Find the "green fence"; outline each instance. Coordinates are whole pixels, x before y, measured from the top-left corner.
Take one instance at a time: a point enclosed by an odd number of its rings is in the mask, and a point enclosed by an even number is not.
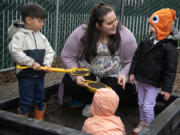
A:
[[[45,21],[45,24],[41,32],[44,33],[48,39],[52,46],[56,51],[56,55],[59,56],[64,43],[71,32],[79,25],[83,23],[88,21],[88,17],[91,9],[94,4],[100,1],[102,1],[111,6],[115,9],[116,14],[119,19],[122,20],[122,24],[128,27],[134,34],[138,42],[148,34],[148,18],[153,12],[162,8],[171,8],[177,11],[177,20],[174,25],[174,27],[180,28],[179,17],[180,19],[180,0],[1,0],[0,7],[1,12],[0,13],[0,18],[2,18],[0,21],[0,53],[0,72],[9,70],[14,67],[14,63],[9,54],[8,49],[8,45],[9,41],[7,33],[7,30],[13,20],[17,19],[21,19],[19,11],[20,7],[23,3],[32,2],[36,2],[42,5],[46,9],[47,13],[47,17]],[[56,16],[58,12],[58,21]],[[56,4],[59,3],[59,5]]]
[[[0,19],[1,17],[0,24],[1,28],[0,29],[0,71],[5,71],[13,68],[14,67],[14,63],[8,51],[8,45],[9,41],[8,36],[7,30],[8,32],[8,27],[11,25],[12,21],[17,19],[21,19],[20,14],[20,7],[23,3],[32,2],[36,2],[40,4],[46,9],[47,13],[47,18],[45,21],[45,25],[42,30],[43,34],[44,32],[45,34],[51,43],[52,47],[54,44],[54,39],[53,41],[54,33],[55,18],[56,8],[56,0],[1,0],[0,7],[1,12],[0,13]]]
[[[174,27],[179,28],[180,28],[179,18],[180,16],[180,0],[123,0],[125,1],[124,5],[123,24],[132,30],[138,42],[148,33],[148,19],[151,15],[154,12],[160,9],[165,8],[171,8],[175,10],[176,10],[177,14],[176,13],[177,19],[175,22]]]

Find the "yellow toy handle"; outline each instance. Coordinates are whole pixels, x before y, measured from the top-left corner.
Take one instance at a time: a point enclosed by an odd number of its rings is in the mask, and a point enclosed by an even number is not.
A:
[[[84,68],[79,68],[75,67],[71,69],[56,68],[49,68],[41,66],[41,69],[44,70],[48,69],[49,71],[58,72],[70,73],[71,74],[74,76],[87,76],[91,73],[90,72],[88,69]],[[22,66],[19,64],[17,64],[16,67],[18,69],[25,69],[32,68],[27,66]]]
[[[67,69],[55,68],[49,68],[49,71],[60,72],[71,73],[71,69]],[[19,69],[25,69],[32,68],[27,66],[22,66],[19,64],[17,64],[16,68]],[[46,67],[41,66],[42,71],[43,70],[46,70],[48,68]]]

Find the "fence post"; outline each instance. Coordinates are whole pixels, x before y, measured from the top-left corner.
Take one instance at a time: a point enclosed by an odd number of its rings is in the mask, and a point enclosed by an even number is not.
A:
[[[55,48],[56,55],[57,57],[57,52],[58,38],[58,28],[59,24],[58,26],[59,20],[59,0],[56,0],[56,15],[55,28]]]
[[[120,17],[122,24],[123,22],[123,20],[124,16],[123,18],[124,14],[124,2],[126,1],[122,0],[121,7],[121,19]]]

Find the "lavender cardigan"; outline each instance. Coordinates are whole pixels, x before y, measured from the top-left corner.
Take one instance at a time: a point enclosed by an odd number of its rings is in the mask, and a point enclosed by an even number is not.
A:
[[[82,45],[80,41],[81,38],[84,34],[87,26],[88,25],[84,24],[82,25],[81,25],[74,30],[68,38],[61,53],[61,56],[62,62],[65,67],[65,68],[69,68],[78,67],[78,62],[82,52]],[[121,59],[121,64],[123,68],[121,72],[119,73],[125,75],[128,81],[128,75],[131,62],[132,58],[137,47],[137,43],[135,38],[133,34],[124,26],[122,26],[120,30],[121,42],[120,41],[119,53],[120,61]],[[58,94],[59,98],[59,103],[62,104],[63,98],[64,86],[62,81],[59,86]],[[75,77],[72,76],[71,77],[74,81]]]

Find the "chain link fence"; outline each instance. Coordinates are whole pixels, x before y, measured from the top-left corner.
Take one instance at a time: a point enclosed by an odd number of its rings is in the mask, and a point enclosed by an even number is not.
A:
[[[20,6],[24,3],[32,2],[36,2],[43,6],[46,9],[47,13],[47,19],[45,20],[45,24],[42,30],[42,32],[46,35],[52,46],[54,49],[54,40],[55,32],[54,34],[55,25],[55,21],[53,21],[57,18],[55,18],[56,10],[56,0],[1,0],[0,7],[1,12],[0,13],[0,19],[1,17],[0,24],[1,28],[0,29],[0,72],[1,72],[13,69],[15,65],[15,64],[10,55],[8,49],[8,44],[10,39],[8,37],[8,28],[11,24],[13,20],[21,19],[20,12]]]
[[[148,18],[153,12],[162,8],[171,8],[177,11],[177,19],[173,27],[180,28],[179,17],[180,19],[180,0],[1,0],[0,7],[1,12],[0,13],[0,27],[1,25],[0,32],[0,72],[6,71],[14,68],[14,63],[8,51],[8,46],[9,40],[7,31],[13,20],[21,19],[20,14],[20,7],[23,3],[32,2],[37,2],[45,8],[47,12],[47,17],[43,28],[41,33],[45,34],[51,44],[51,45],[56,52],[56,56],[60,56],[61,50],[67,38],[72,31],[79,25],[83,23],[88,21],[88,17],[92,7],[96,3],[102,1],[114,8],[117,16],[120,21],[133,32],[138,42],[147,35],[148,31]]]
[[[165,8],[170,8],[176,10],[176,13],[177,19],[174,24],[174,27],[179,28],[180,28],[180,24],[179,20],[180,16],[180,0],[124,0],[124,11],[122,20],[124,25],[128,27],[134,34],[138,42],[142,39],[143,39],[146,34],[147,36],[148,30],[148,26],[149,26],[148,22],[148,18],[150,17],[152,13],[160,9]]]

